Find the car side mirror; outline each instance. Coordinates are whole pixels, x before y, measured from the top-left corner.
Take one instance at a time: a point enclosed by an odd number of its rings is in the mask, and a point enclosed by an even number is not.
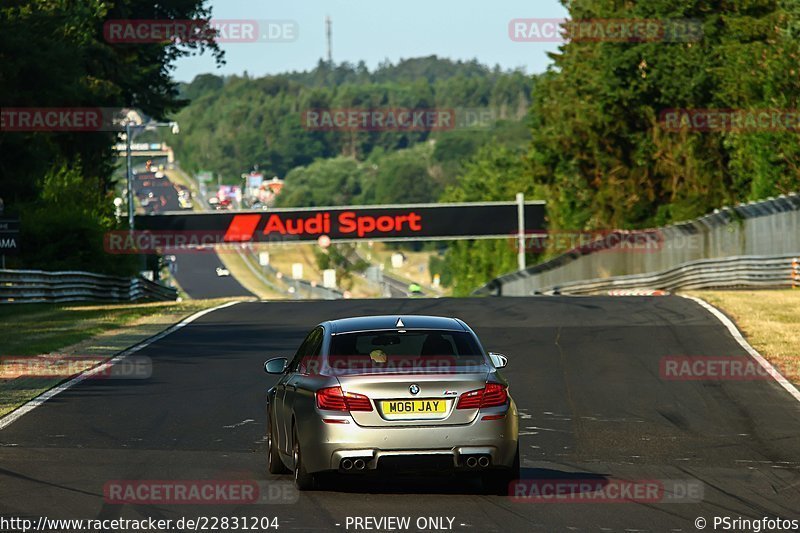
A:
[[[508,357],[503,354],[494,352],[489,352],[489,356],[493,364],[497,368],[503,368],[507,366],[508,362]]]
[[[288,363],[287,358],[279,357],[268,360],[264,363],[264,369],[266,373],[271,374],[283,374],[286,368]]]

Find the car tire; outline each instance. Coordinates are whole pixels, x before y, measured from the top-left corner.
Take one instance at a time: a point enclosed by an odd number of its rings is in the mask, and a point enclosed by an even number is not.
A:
[[[269,413],[267,416],[267,432],[266,436],[267,444],[267,456],[268,472],[271,474],[287,474],[291,472],[283,463],[281,459],[277,448],[277,444],[274,437],[272,417]]]
[[[482,482],[484,489],[487,493],[502,496],[509,496],[509,484],[520,477],[520,461],[519,444],[517,446],[514,460],[510,468],[499,469],[486,472],[482,475]]]
[[[293,440],[294,476],[295,485],[298,490],[303,491],[313,490],[316,484],[314,475],[307,472],[303,463],[299,440],[297,433],[296,426],[293,429]]]

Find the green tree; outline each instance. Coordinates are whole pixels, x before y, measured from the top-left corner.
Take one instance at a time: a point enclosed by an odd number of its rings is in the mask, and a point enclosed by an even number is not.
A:
[[[434,201],[440,193],[442,187],[435,182],[429,172],[431,149],[426,145],[420,145],[411,149],[388,153],[377,162],[377,170],[375,180],[375,192],[374,203],[382,204],[403,203],[426,203]]]
[[[276,200],[277,205],[290,207],[309,206],[347,205],[356,203],[361,193],[361,176],[363,171],[362,164],[351,158],[343,157],[332,159],[321,159],[306,167],[298,167],[292,170],[286,177],[284,189]]]
[[[40,198],[27,205],[22,218],[21,233],[25,265],[51,270],[80,270],[112,274],[127,275],[135,272],[138,258],[133,255],[112,255],[106,252],[104,245],[106,233],[117,228],[111,196],[102,197],[86,193],[86,188],[92,186],[99,187],[103,181],[102,177],[87,178],[84,171],[76,163],[75,167],[62,166],[51,170],[42,179]]]
[[[356,244],[352,243],[341,243],[331,245],[326,250],[315,246],[313,250],[318,268],[322,270],[332,269],[336,270],[337,285],[346,290],[351,289],[353,284],[353,275],[362,272],[368,268],[369,264],[357,254]]]
[[[458,177],[456,184],[447,188],[440,200],[447,202],[482,201],[512,201],[518,192],[524,193],[528,199],[536,199],[541,193],[525,175],[525,162],[521,153],[509,148],[493,144],[481,148],[478,153],[466,166],[464,173]],[[443,285],[452,287],[454,296],[467,296],[490,279],[515,269],[516,263],[516,246],[512,235],[507,239],[478,240],[470,241],[454,241],[448,247],[443,258],[432,258],[428,265],[432,274],[440,274]]]

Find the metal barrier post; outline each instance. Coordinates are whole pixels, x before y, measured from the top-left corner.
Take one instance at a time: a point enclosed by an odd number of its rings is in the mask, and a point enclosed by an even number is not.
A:
[[[516,197],[518,216],[518,234],[517,238],[518,242],[518,270],[525,270],[526,266],[525,247],[525,214],[524,193],[517,193]]]

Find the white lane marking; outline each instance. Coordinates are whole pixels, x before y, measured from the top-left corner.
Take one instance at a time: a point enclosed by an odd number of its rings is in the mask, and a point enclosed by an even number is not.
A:
[[[255,421],[254,419],[246,419],[242,421],[231,425],[226,425],[222,427],[226,428],[231,429],[239,427]]]
[[[125,359],[130,355],[145,348],[155,342],[180,329],[209,313],[240,303],[240,301],[233,301],[211,308],[200,311],[173,325],[161,332],[121,352],[107,361],[83,372],[68,381],[46,391],[0,419],[0,430],[4,429],[26,414],[62,392],[90,377]]]
[[[800,401],[800,391],[790,382],[770,363],[757,351],[750,345],[732,321],[724,314],[715,307],[700,298],[686,295],[679,295],[682,297],[694,301],[703,307],[717,318],[728,330],[731,335],[746,352],[750,355],[791,395],[798,401]]]

